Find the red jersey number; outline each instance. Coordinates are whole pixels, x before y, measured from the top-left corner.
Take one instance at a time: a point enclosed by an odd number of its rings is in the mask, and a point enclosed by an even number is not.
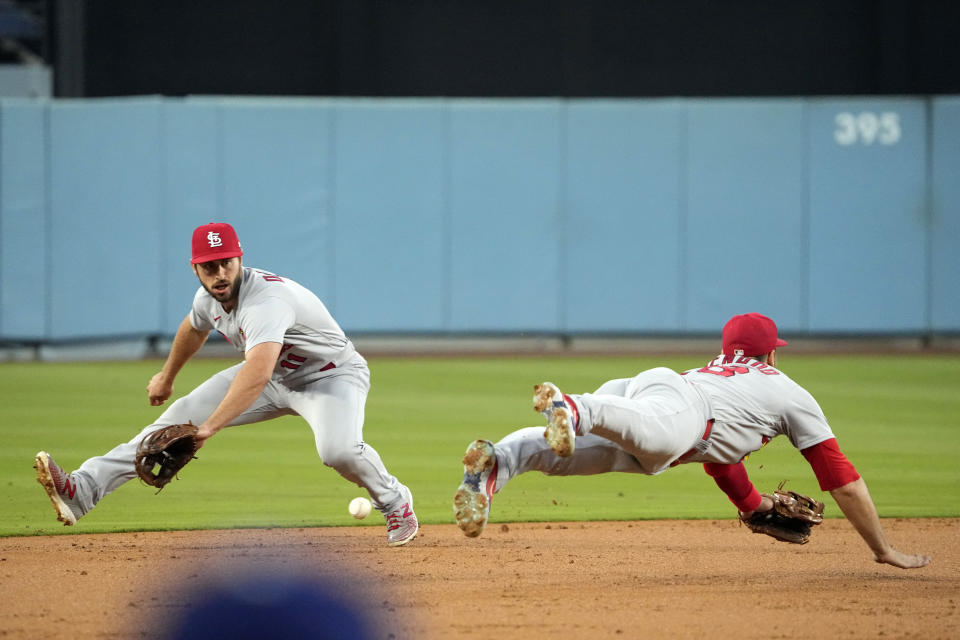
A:
[[[698,372],[703,373],[707,373],[724,377],[730,377],[739,374],[749,373],[750,369],[744,366],[730,365],[712,365],[699,369]]]
[[[306,362],[307,358],[291,353],[287,353],[284,359],[284,354],[294,346],[289,344],[284,344],[281,349],[278,360],[282,360],[279,365],[285,368],[294,370],[298,369]]]

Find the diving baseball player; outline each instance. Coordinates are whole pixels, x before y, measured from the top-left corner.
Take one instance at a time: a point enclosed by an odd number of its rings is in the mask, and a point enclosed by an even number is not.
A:
[[[68,474],[45,452],[37,453],[35,468],[61,522],[71,526],[106,496],[136,475],[134,462],[139,443],[148,435],[167,426],[193,422],[198,427],[196,438],[198,447],[225,427],[255,423],[286,415],[301,415],[313,430],[316,448],[324,464],[337,470],[346,479],[367,490],[375,507],[386,517],[388,544],[395,547],[411,541],[419,531],[410,490],[387,471],[379,455],[362,437],[365,401],[369,388],[369,371],[365,359],[359,354],[318,297],[291,279],[242,265],[242,250],[234,228],[225,223],[211,223],[195,228],[192,239],[192,267],[201,285],[194,297],[192,308],[180,325],[163,369],[148,382],[147,391],[150,404],[160,406],[173,395],[175,377],[215,329],[244,356],[244,361],[219,372],[185,396],[173,402],[153,424],[104,455],[88,459],[75,471]]]
[[[893,548],[887,540],[866,484],[838,447],[835,436],[815,398],[776,367],[776,349],[787,344],[778,337],[775,322],[759,313],[734,316],[723,329],[723,353],[705,366],[679,374],[663,367],[645,371],[632,378],[607,381],[593,393],[565,395],[549,381],[535,387],[534,408],[547,419],[547,426],[516,430],[495,444],[481,439],[469,445],[464,460],[464,478],[454,497],[454,513],[459,526],[470,537],[480,534],[488,519],[491,498],[518,474],[536,470],[551,475],[588,475],[615,471],[657,475],[679,464],[700,463],[737,508],[747,526],[755,515],[761,519],[774,508],[773,496],[759,494],[747,476],[742,460],[778,435],[785,435],[809,462],[823,491],[828,491],[871,550],[877,562],[904,568],[924,567],[930,560],[929,556],[905,554]]]

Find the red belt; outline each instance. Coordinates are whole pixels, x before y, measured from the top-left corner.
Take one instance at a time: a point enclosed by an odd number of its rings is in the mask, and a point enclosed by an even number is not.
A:
[[[691,457],[698,452],[697,448],[693,447],[670,464],[671,467],[677,466]],[[706,424],[705,430],[701,438],[702,441],[707,441],[711,433],[714,422],[714,419],[709,419]]]

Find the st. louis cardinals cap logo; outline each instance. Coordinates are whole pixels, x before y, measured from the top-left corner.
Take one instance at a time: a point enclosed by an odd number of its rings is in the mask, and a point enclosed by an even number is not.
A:
[[[226,223],[210,223],[196,228],[193,233],[192,242],[192,256],[191,263],[196,264],[242,256],[243,252],[235,231],[232,226]]]

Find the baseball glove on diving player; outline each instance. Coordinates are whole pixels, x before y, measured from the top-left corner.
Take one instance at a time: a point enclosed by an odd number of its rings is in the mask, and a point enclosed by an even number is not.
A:
[[[740,521],[754,533],[761,533],[769,535],[779,540],[797,544],[804,544],[809,541],[812,526],[821,523],[823,519],[824,503],[792,491],[782,490],[785,482],[781,482],[776,491],[771,494],[761,494],[772,499],[774,504],[772,509],[762,512],[755,512],[748,518],[740,517]]]
[[[194,424],[177,424],[161,428],[146,436],[139,444],[135,458],[135,465],[138,476],[146,483],[162,490],[190,460],[194,459],[198,444],[195,438],[198,430]]]

